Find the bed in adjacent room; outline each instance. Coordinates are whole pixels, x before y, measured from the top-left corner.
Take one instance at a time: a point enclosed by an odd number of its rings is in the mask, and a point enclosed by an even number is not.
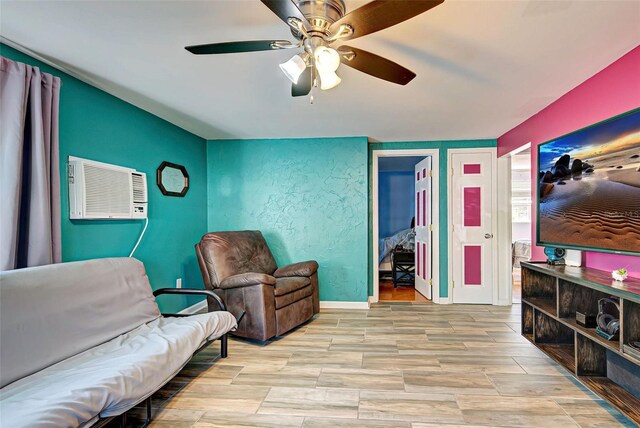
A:
[[[520,262],[529,260],[531,256],[531,240],[517,240],[512,243],[512,262],[513,268],[520,268]]]
[[[393,249],[397,246],[401,246],[406,249],[413,251],[415,250],[415,229],[409,228],[410,229],[405,229],[391,236],[379,239],[379,270],[381,274],[384,273],[389,274],[392,270],[392,257],[391,257]]]

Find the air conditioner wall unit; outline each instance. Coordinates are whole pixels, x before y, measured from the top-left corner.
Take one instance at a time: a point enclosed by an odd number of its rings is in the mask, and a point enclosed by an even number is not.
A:
[[[68,160],[68,175],[70,219],[147,219],[148,204],[146,174],[133,169],[70,156]]]

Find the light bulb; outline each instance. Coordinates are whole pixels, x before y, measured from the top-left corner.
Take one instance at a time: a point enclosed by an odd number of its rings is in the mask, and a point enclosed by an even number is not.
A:
[[[338,68],[340,64],[340,56],[338,52],[334,49],[326,46],[319,46],[314,52],[315,63],[316,67],[320,73],[331,72],[335,72]]]
[[[279,65],[281,69],[286,76],[293,84],[297,83],[299,78],[302,73],[306,68],[306,62],[300,54],[295,54],[291,59],[286,62]]]
[[[341,83],[341,79],[334,71],[324,72],[319,71],[320,79],[320,90],[326,90],[331,89],[335,87]]]

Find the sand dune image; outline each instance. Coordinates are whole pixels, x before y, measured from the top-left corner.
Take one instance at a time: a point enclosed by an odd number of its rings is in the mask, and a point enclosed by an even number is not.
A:
[[[581,247],[599,248],[608,250],[640,253],[640,110],[626,116],[619,122],[614,121],[603,123],[603,128],[596,127],[575,133],[540,147],[539,198],[539,240],[543,243]]]
[[[566,185],[555,185],[553,191],[540,203],[540,240],[544,242],[565,244],[631,252],[640,252],[640,188],[602,179],[595,178],[576,181],[566,181]]]

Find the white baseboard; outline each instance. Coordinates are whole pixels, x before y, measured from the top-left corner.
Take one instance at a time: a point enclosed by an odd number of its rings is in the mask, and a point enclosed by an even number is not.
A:
[[[443,304],[449,304],[451,303],[449,299],[449,297],[440,297],[439,301],[436,303]]]
[[[338,301],[320,301],[320,308],[323,309],[369,309],[369,302],[360,302]]]
[[[205,299],[178,312],[178,314],[191,315],[195,314],[202,310],[207,308],[207,300]]]

